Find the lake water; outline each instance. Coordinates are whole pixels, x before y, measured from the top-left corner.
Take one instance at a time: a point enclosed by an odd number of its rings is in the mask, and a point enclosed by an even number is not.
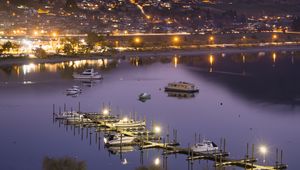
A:
[[[102,143],[96,142],[94,129],[91,135],[83,128],[83,136],[80,129],[54,122],[52,118],[52,105],[60,106],[67,105],[67,109],[77,110],[80,101],[82,111],[99,111],[103,104],[111,104],[114,112],[123,113],[137,112],[140,118],[146,117],[148,124],[151,120],[163,127],[162,136],[166,136],[168,129],[172,135],[172,129],[177,129],[179,142],[186,148],[189,144],[194,144],[195,133],[203,138],[214,140],[218,145],[221,138],[226,138],[226,146],[232,158],[243,158],[246,153],[246,143],[255,144],[255,154],[259,164],[263,164],[263,156],[258,150],[258,146],[267,145],[266,164],[274,165],[276,148],[283,149],[283,161],[289,165],[289,169],[296,170],[299,166],[300,148],[300,54],[296,52],[278,52],[274,53],[213,55],[193,57],[185,56],[154,57],[140,58],[136,56],[122,59],[110,59],[39,64],[32,63],[25,65],[5,67],[0,68],[0,111],[1,115],[0,124],[0,157],[1,169],[13,170],[18,169],[41,169],[43,165],[43,160],[46,156],[58,158],[68,156],[85,161],[88,169],[135,169],[143,165],[148,166],[158,163],[160,167],[164,167],[162,150],[153,149],[142,152],[135,147],[133,152],[128,152],[121,155],[109,153]],[[187,81],[195,84],[201,90],[194,96],[179,96],[175,94],[168,94],[163,91],[164,86],[173,81]],[[104,76],[103,80],[96,82],[81,82],[72,79],[73,72],[79,72],[92,67]],[[188,164],[185,155],[169,155],[167,169],[188,169]],[[74,85],[82,86],[83,93],[77,97],[65,96],[64,91]],[[211,161],[195,161],[194,169],[215,169]],[[141,103],[136,97],[142,92],[151,93],[152,99]],[[225,169],[240,169],[235,167],[228,167]],[[128,164],[122,164],[125,158]]]

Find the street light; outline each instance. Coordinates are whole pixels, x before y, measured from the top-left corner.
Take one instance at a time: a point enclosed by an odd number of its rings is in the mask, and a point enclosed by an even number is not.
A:
[[[266,162],[265,157],[268,151],[266,146],[263,145],[259,147],[259,149],[260,153],[263,155],[263,163],[265,163]]]
[[[173,37],[173,43],[177,44],[178,42],[179,44],[180,38],[178,36],[174,36],[176,37]]]
[[[212,41],[210,42],[214,41],[215,38],[212,36],[210,36],[209,39],[209,41]]]
[[[55,32],[53,32],[52,35],[53,37],[57,37],[57,33]]]
[[[138,37],[137,36],[134,40],[135,43],[137,44],[141,43],[141,39]]]
[[[147,20],[148,19],[151,19],[151,16],[150,15],[146,15]]]
[[[273,41],[274,40],[278,39],[278,35],[274,34],[272,37]]]

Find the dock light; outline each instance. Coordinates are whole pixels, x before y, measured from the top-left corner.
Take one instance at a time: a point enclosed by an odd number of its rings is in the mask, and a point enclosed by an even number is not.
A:
[[[155,134],[156,133],[160,133],[161,132],[161,128],[159,126],[155,126],[154,129]]]
[[[102,112],[103,115],[108,115],[109,114],[109,110],[108,109],[104,109]]]
[[[160,159],[158,158],[157,157],[154,161],[154,165],[156,165],[156,166],[160,165]]]
[[[263,156],[263,163],[265,163],[266,159],[265,161],[265,157],[268,151],[266,146],[263,145],[259,147],[259,150],[260,152]]]
[[[124,120],[123,121],[127,122],[128,120],[128,118],[126,117],[122,119]]]

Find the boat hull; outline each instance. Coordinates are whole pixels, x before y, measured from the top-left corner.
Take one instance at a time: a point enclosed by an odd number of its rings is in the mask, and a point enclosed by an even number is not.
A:
[[[74,74],[73,77],[73,78],[78,79],[101,79],[104,78],[100,75],[87,76],[85,75]]]
[[[199,89],[189,89],[191,90],[183,89],[178,89],[165,87],[165,91],[168,92],[181,92],[190,93],[194,93],[199,92]]]

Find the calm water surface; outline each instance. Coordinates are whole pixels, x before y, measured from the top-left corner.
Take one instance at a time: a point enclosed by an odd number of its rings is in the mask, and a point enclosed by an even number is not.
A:
[[[153,121],[163,127],[163,135],[175,128],[178,132],[178,139],[183,147],[194,143],[195,133],[219,143],[221,138],[226,138],[227,148],[232,158],[241,158],[245,156],[247,142],[256,146],[265,145],[269,147],[266,157],[266,164],[275,164],[275,152],[277,147],[284,150],[284,162],[288,164],[290,169],[295,170],[299,168],[300,146],[300,53],[278,52],[279,53],[253,54],[216,55],[193,57],[177,56],[145,58],[132,57],[118,60],[110,59],[87,61],[80,61],[48,64],[30,64],[0,68],[0,111],[1,115],[0,124],[0,155],[1,169],[41,169],[44,156],[56,157],[71,156],[86,162],[88,169],[134,169],[142,165],[151,166],[158,157],[161,168],[163,164],[162,151],[154,149],[142,152],[135,148],[133,152],[129,152],[122,154],[113,154],[103,147],[103,141],[100,146],[96,142],[94,130],[91,136],[87,137],[85,128],[82,136],[80,131],[69,126],[60,125],[52,120],[52,104],[63,106],[65,102],[68,109],[76,109],[79,101],[83,111],[99,111],[103,103],[111,104],[114,112],[121,113],[137,112],[139,117],[146,117],[148,122]],[[194,96],[176,96],[176,94],[168,94],[161,90],[168,83],[174,81],[185,81],[195,83],[201,91]],[[82,82],[71,79],[74,71],[79,72],[92,67],[104,75],[104,79],[97,82]],[[172,155],[168,157],[168,169],[187,169],[186,156]],[[66,96],[63,91],[74,85],[80,85],[83,89],[83,93],[77,97]],[[215,169],[212,162],[204,161],[196,161],[193,168],[202,169]],[[152,99],[144,103],[137,100],[137,96],[142,92],[147,92],[152,95]],[[263,156],[255,148],[255,154],[262,165]],[[125,157],[128,164],[121,164]],[[239,169],[234,167],[229,167],[225,169]]]

